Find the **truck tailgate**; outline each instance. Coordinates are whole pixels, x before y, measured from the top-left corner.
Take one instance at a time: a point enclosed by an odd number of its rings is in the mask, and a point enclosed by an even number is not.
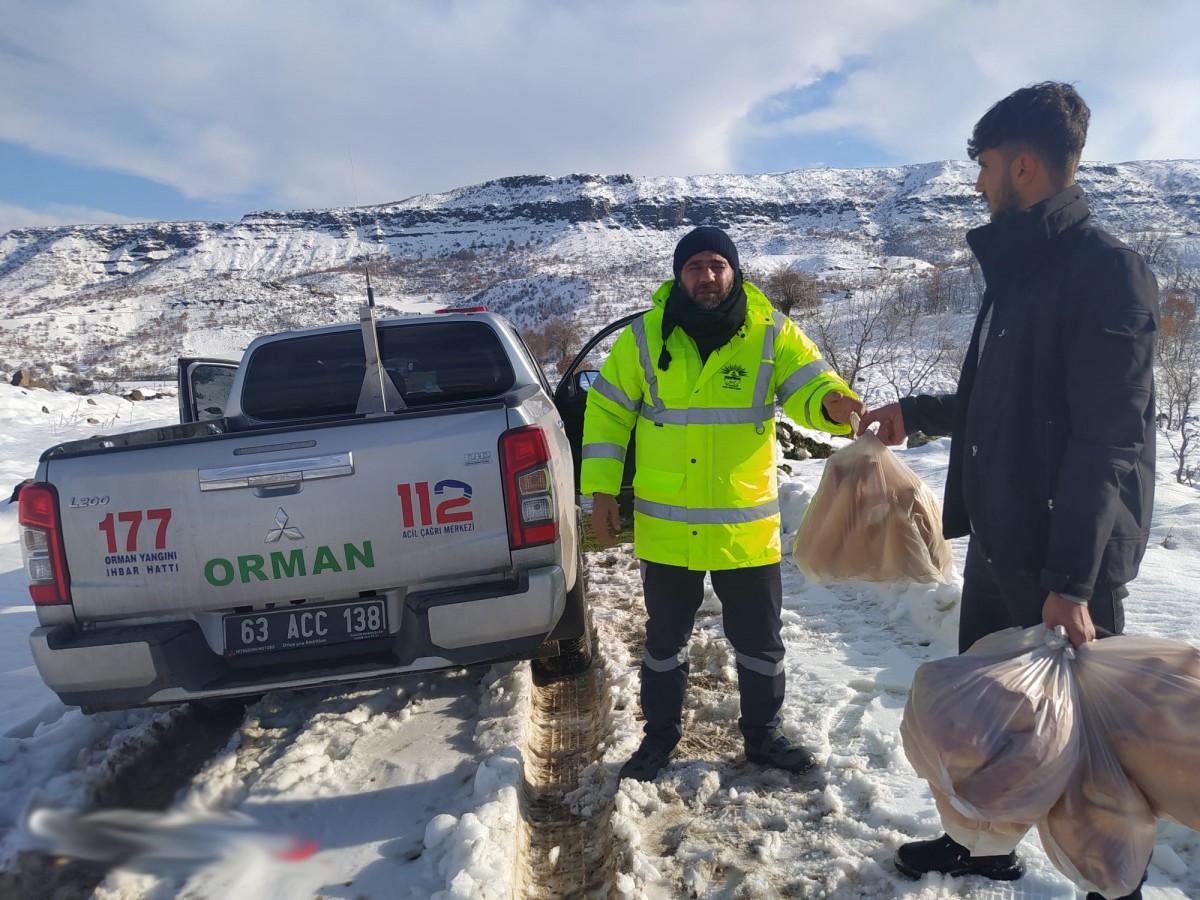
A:
[[[419,585],[446,573],[446,556],[452,556],[456,578],[502,573],[511,567],[503,489],[496,439],[508,426],[502,404],[451,412],[391,416],[285,431],[233,434],[165,447],[148,446],[47,460],[48,475],[58,488],[75,615],[82,621],[215,610],[255,604],[352,597],[393,587]]]

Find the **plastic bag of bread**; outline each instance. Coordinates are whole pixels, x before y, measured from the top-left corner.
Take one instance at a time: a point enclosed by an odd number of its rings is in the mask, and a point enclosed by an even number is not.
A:
[[[1012,628],[984,637],[962,655],[926,662],[916,671],[901,723],[902,748],[917,773],[937,791],[945,795],[966,818],[980,822],[1037,823],[1056,805],[1079,759],[1080,735],[1071,658],[1074,654],[1064,634],[1039,626],[1027,629]]]
[[[930,788],[945,833],[957,842],[968,849],[973,856],[1005,855],[1012,852],[1032,826],[1027,823],[1018,823],[1003,821],[981,821],[967,817],[957,808],[953,799],[934,788]]]
[[[1081,745],[1079,763],[1059,800],[1037,827],[1045,851],[1052,864],[1082,889],[1112,899],[1130,894],[1140,883],[1154,848],[1157,830],[1153,811],[1140,790],[1129,780],[1113,752],[1096,710],[1104,707],[1104,698],[1092,695],[1083,677],[1077,679],[1080,708]]]
[[[1155,815],[1200,831],[1200,651],[1186,643],[1167,639],[1121,635],[1089,643],[1079,649],[1076,670],[1087,704],[1087,714],[1105,734],[1123,770],[1144,794]]]
[[[949,545],[942,535],[940,505],[932,491],[870,431],[834,453],[825,463],[821,481],[796,533],[792,556],[805,577],[820,584],[844,579],[883,582],[945,582],[951,579],[952,559]]]

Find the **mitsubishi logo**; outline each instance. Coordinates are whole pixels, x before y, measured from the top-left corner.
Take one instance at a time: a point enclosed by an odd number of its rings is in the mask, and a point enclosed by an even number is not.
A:
[[[305,537],[297,527],[288,527],[288,513],[281,507],[278,509],[274,520],[277,526],[276,528],[268,530],[265,540],[266,543],[279,542],[283,536],[287,536],[291,540],[301,540]]]

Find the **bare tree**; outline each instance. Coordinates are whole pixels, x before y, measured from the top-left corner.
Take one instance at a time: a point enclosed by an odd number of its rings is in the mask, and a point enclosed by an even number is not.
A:
[[[1198,431],[1193,409],[1200,399],[1200,325],[1197,321],[1196,304],[1181,293],[1171,293],[1162,304],[1157,342],[1157,403],[1159,420],[1176,462],[1175,480],[1180,483],[1190,483],[1196,478],[1196,467],[1193,462]]]
[[[1139,253],[1152,268],[1157,269],[1165,265],[1169,266],[1174,258],[1175,254],[1171,245],[1171,233],[1163,231],[1147,231],[1127,235],[1126,241],[1132,249]]]
[[[1193,461],[1200,437],[1194,409],[1200,404],[1200,324],[1197,320],[1197,301],[1200,297],[1200,270],[1185,263],[1173,243],[1173,233],[1161,231],[1147,231],[1126,235],[1125,241],[1144,258],[1156,275],[1164,298],[1160,305],[1159,327],[1156,337],[1155,395],[1158,423],[1176,461],[1175,476],[1178,483],[1195,483],[1198,468]]]
[[[568,316],[559,316],[546,319],[541,328],[521,328],[521,336],[541,366],[551,366],[560,373],[564,372],[583,344],[582,329],[579,322]]]
[[[983,289],[982,279],[977,265],[951,267],[943,265],[936,265],[920,279],[921,311],[928,314],[959,314],[977,311],[982,297]]]
[[[789,317],[794,309],[811,309],[820,305],[820,293],[819,280],[814,274],[800,271],[785,265],[768,274],[764,283],[765,293],[777,309]]]
[[[965,345],[960,329],[955,328],[955,318],[945,312],[926,315],[901,317],[896,333],[906,348],[906,353],[886,356],[879,364],[875,379],[879,387],[889,389],[892,400],[927,391],[949,391],[953,389],[962,364]]]
[[[957,342],[951,335],[951,321],[946,315],[924,316],[920,313],[919,286],[910,279],[882,278],[851,291],[839,302],[828,302],[802,315],[801,324],[805,331],[817,344],[825,360],[870,404],[873,395],[884,389],[898,397],[908,395],[926,387],[940,388],[952,383],[957,372],[953,355]]]

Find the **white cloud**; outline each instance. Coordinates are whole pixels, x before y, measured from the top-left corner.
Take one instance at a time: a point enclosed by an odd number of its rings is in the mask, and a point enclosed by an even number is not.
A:
[[[1077,0],[1048,4],[1040,0],[996,0],[992,2],[943,0],[914,19],[862,40],[857,48],[859,60],[828,106],[764,126],[763,135],[845,131],[874,142],[908,163],[963,156],[973,124],[992,103],[1025,84],[1046,80],[1074,82],[1093,110],[1087,158],[1115,161],[1163,156],[1194,157],[1200,152],[1200,114],[1193,100],[1200,75],[1200,57],[1175,51],[1178,34],[1194,34],[1200,27],[1200,6],[1185,0],[1171,0],[1139,6],[1135,18],[1125,0]]]
[[[847,0],[839,5],[791,0],[760,0],[736,6],[711,0],[531,0],[359,2],[201,0],[183,5],[144,0],[63,4],[8,0],[0,52],[0,139],[89,165],[139,175],[174,187],[189,197],[221,201],[254,194],[283,207],[383,202],[511,174],[590,172],[678,175],[737,170],[736,147],[758,137],[847,131],[911,163],[961,156],[971,125],[989,104],[1024,83],[1049,78],[1077,81],[1095,111],[1089,159],[1195,155],[1200,126],[1191,100],[1200,72],[1194,54],[1174,50],[1177,35],[1200,32],[1200,7],[1188,0],[1140,5],[1135,16],[1123,0],[911,0]],[[849,73],[828,107],[752,129],[745,117],[765,100],[839,70]]]
[[[35,209],[14,205],[0,203],[0,236],[13,229],[24,228],[84,224],[112,224],[132,222],[136,220],[110,211],[79,206],[50,205],[42,209]]]

